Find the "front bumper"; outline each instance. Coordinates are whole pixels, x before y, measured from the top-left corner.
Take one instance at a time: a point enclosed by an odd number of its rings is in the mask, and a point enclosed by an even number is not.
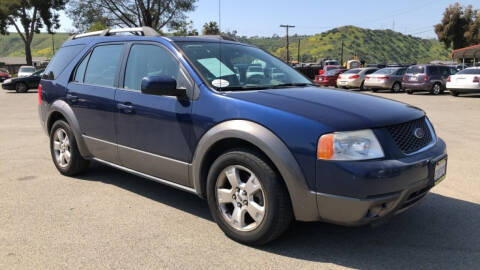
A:
[[[404,211],[419,202],[435,184],[433,180],[434,165],[437,161],[447,157],[445,143],[439,138],[435,145],[421,153],[398,160],[382,160],[347,162],[327,162],[317,161],[317,190],[323,192],[316,192],[317,207],[320,220],[343,225],[353,226],[366,224]]]
[[[15,85],[12,83],[4,84],[6,83],[2,84],[2,88],[5,90],[15,90]]]

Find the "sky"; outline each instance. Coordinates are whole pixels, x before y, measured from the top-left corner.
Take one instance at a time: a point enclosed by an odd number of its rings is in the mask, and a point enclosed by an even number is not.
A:
[[[275,34],[285,36],[285,29],[278,27],[282,24],[296,25],[289,34],[313,34],[320,33],[339,26],[350,25],[373,29],[391,29],[395,31],[425,38],[432,38],[436,37],[432,26],[439,22],[446,7],[450,4],[457,2],[463,5],[471,4],[476,8],[480,8],[480,0],[455,1],[451,0],[398,0],[394,1],[366,0],[325,1],[321,0],[198,0],[196,11],[186,14],[194,23],[194,27],[201,32],[202,25],[209,21],[219,21],[219,9],[220,11],[220,26],[222,31],[231,31],[236,30],[240,36],[271,36]],[[60,17],[62,26],[59,32],[69,31],[73,29],[71,21],[63,12]]]

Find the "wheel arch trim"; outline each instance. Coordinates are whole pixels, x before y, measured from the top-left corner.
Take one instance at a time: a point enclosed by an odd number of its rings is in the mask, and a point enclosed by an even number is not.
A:
[[[56,113],[61,113],[68,123],[71,129],[74,134],[76,140],[77,146],[81,155],[85,158],[91,156],[91,155],[81,135],[82,135],[79,123],[72,109],[68,103],[63,100],[55,100],[50,107],[48,112],[47,117],[45,124],[48,135],[51,131],[47,129],[52,117]]]
[[[229,120],[216,125],[206,132],[200,140],[196,149],[190,169],[190,178],[195,189],[200,196],[204,196],[205,192],[201,172],[204,159],[211,148],[218,142],[225,139],[238,139],[246,141],[254,145],[262,151],[272,162],[276,166],[286,185],[290,197],[295,218],[302,221],[313,221],[319,219],[315,193],[309,190],[303,173],[295,158],[283,141],[267,128],[257,123],[246,120]]]

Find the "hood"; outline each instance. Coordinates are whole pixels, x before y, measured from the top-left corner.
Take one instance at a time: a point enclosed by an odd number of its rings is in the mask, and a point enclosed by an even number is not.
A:
[[[238,99],[266,106],[308,118],[328,127],[335,131],[355,130],[362,129],[380,127],[402,123],[420,118],[426,114],[423,111],[410,105],[391,100],[370,95],[341,90],[327,89],[309,87],[307,88],[292,88],[226,93],[227,96]]]

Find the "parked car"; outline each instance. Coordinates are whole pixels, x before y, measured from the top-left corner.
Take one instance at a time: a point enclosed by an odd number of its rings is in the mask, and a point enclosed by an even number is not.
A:
[[[444,179],[447,161],[446,145],[436,134],[424,111],[409,105],[373,96],[330,89],[320,90],[302,75],[280,60],[253,46],[227,40],[197,37],[161,37],[152,28],[143,27],[96,32],[74,36],[61,47],[46,69],[39,86],[39,113],[42,124],[49,136],[52,160],[59,172],[69,177],[87,171],[89,161],[94,161],[192,193],[206,199],[213,218],[226,235],[239,242],[252,245],[266,243],[278,237],[287,230],[294,220],[309,221],[324,221],[346,225],[362,225],[390,217],[411,207],[421,200],[432,187]],[[263,81],[249,82],[244,74],[236,75],[231,63],[250,64],[255,60],[263,62],[265,71],[274,68],[285,75],[285,82],[279,82],[266,75]],[[111,38],[111,34],[123,31],[143,33],[133,36],[121,35]],[[236,68],[237,72],[245,73],[246,69]]]
[[[8,71],[8,70],[1,68],[0,69],[0,82],[2,82],[6,80],[7,79],[11,78],[11,76],[9,72]]]
[[[371,89],[374,93],[375,92],[380,89],[388,89],[396,93],[402,91],[402,79],[405,73],[406,68],[396,67],[389,67],[378,70],[370,75],[366,76],[365,81],[365,88]]]
[[[408,94],[412,94],[416,91],[424,91],[429,92],[434,95],[442,94],[446,86],[447,78],[457,72],[455,68],[447,66],[435,65],[415,65],[409,67],[406,72],[402,80],[403,87]]]
[[[447,80],[446,87],[449,91],[451,95],[456,96],[462,93],[476,93],[480,92],[480,67],[470,67],[472,68],[467,68],[460,71],[454,75],[449,76]]]
[[[344,88],[345,89],[354,88],[358,88],[361,90],[365,90],[364,84],[366,75],[372,74],[373,73],[379,69],[377,68],[360,68],[356,69],[352,69],[345,72],[338,76],[337,83],[338,87]]]
[[[29,89],[33,89],[37,88],[41,79],[42,73],[43,75],[43,70],[39,70],[29,76],[25,77],[21,77],[13,78],[5,80],[3,84],[2,83],[2,88],[5,90],[14,90],[18,93],[24,93],[28,91]]]
[[[339,75],[346,71],[346,69],[334,69],[328,71],[322,75],[317,75],[314,82],[319,85],[322,86],[332,86],[337,87],[337,80]]]
[[[342,67],[338,65],[325,65],[327,66],[323,66],[323,68],[319,70],[319,75],[322,75],[331,70],[341,69],[340,68]]]
[[[360,68],[361,66],[361,62],[358,60],[349,60],[347,63],[347,69],[349,69]]]
[[[25,77],[29,76],[35,72],[37,72],[36,71],[35,67],[31,66],[21,66],[19,69],[17,77]]]

